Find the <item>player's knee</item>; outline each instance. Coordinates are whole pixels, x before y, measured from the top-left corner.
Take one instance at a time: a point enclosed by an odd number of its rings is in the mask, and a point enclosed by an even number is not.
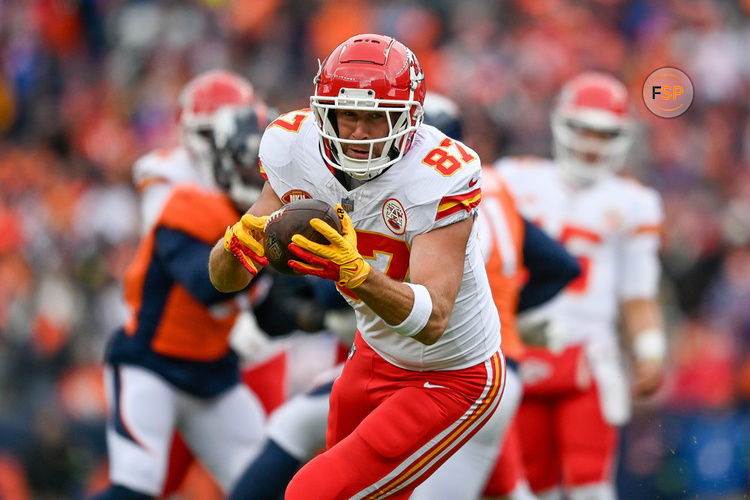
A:
[[[553,487],[539,492],[535,491],[536,497],[537,495],[538,500],[562,500],[563,498],[562,489],[558,487]]]
[[[113,485],[91,498],[90,500],[150,500],[156,497],[149,495],[137,492],[126,487],[117,485]]]
[[[308,500],[312,498],[343,498],[342,489],[346,483],[341,476],[342,464],[338,463],[325,454],[320,454],[300,469],[294,476],[287,487],[284,498],[286,500]]]
[[[600,482],[600,483],[574,487],[567,489],[567,497],[571,500],[616,500],[616,494],[613,485],[609,482]]]

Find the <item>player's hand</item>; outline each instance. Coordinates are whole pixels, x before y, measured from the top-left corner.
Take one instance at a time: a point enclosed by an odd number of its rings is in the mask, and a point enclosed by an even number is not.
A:
[[[292,242],[289,246],[289,250],[302,261],[289,260],[288,265],[298,272],[317,276],[335,281],[341,286],[351,289],[358,287],[364,282],[371,270],[370,264],[364,260],[357,250],[357,237],[350,218],[338,203],[334,208],[342,223],[342,234],[320,219],[315,218],[310,221],[310,225],[319,232],[329,241],[328,245],[318,244],[296,233],[292,238]]]
[[[651,395],[657,391],[663,380],[664,370],[663,361],[654,359],[645,359],[641,360],[636,360],[633,373],[634,377],[632,388],[633,395],[636,397],[646,397]]]
[[[245,269],[253,275],[257,275],[260,268],[267,265],[268,261],[264,254],[264,248],[261,243],[267,216],[258,217],[250,214],[244,214],[240,220],[232,226],[227,227],[224,237],[223,244],[226,251],[232,253],[239,261]]]

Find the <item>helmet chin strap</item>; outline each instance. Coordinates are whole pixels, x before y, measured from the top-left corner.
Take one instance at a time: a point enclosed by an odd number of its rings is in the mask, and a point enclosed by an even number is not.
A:
[[[339,159],[343,170],[346,174],[357,180],[369,180],[381,174],[385,169],[378,168],[388,163],[389,159],[388,156],[371,159],[366,163],[367,171],[362,173],[356,172],[353,170],[362,168],[362,163],[349,158],[346,154],[342,154]]]
[[[584,188],[592,185],[609,176],[612,172],[604,167],[593,165],[588,165],[583,162],[568,158],[569,159],[558,160],[561,174],[564,179],[571,187],[578,188]]]

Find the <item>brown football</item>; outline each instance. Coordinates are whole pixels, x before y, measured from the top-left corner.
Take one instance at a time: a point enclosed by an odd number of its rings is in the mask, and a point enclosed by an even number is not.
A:
[[[294,234],[299,234],[313,241],[323,244],[327,244],[328,240],[310,225],[309,221],[314,218],[319,218],[341,233],[342,229],[341,223],[333,207],[327,203],[319,200],[309,199],[304,199],[289,203],[270,215],[266,223],[264,242],[265,255],[274,269],[284,274],[293,275],[299,274],[287,265],[288,260],[297,258],[289,251],[288,246]]]

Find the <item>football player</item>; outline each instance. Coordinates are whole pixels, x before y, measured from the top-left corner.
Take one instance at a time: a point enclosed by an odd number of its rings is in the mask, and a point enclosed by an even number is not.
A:
[[[480,236],[490,283],[503,326],[503,344],[508,362],[508,375],[504,394],[498,410],[489,423],[422,485],[413,493],[412,498],[439,499],[478,499],[499,452],[499,443],[520,399],[521,383],[511,366],[522,348],[515,329],[514,312],[517,307],[519,291],[523,283],[520,310],[537,305],[556,293],[580,272],[578,264],[560,245],[534,226],[521,219],[501,180],[492,170],[483,169],[483,195],[486,199],[480,206]],[[309,391],[296,396],[270,416],[267,444],[237,484],[230,498],[234,500],[273,500],[278,499],[297,468],[326,446],[324,436],[328,410],[328,399],[333,382],[340,372],[338,367],[320,375]],[[457,106],[444,95],[427,92],[424,104],[424,123],[434,126],[454,139],[462,140],[462,129]],[[505,472],[502,485],[493,484],[491,492],[496,493],[507,485],[507,490],[520,500],[525,488],[519,447],[510,445],[512,450],[498,466]],[[528,278],[521,280],[524,260],[528,268]]]
[[[356,312],[358,330],[350,355],[331,392],[326,451],[309,461],[293,478],[286,491],[286,499],[333,498],[407,498],[415,488],[484,425],[498,405],[504,384],[505,363],[500,349],[500,326],[476,236],[475,217],[481,196],[481,162],[475,152],[429,125],[422,125],[422,108],[425,92],[424,74],[414,54],[400,42],[384,35],[368,34],[353,36],[335,48],[318,69],[310,110],[293,111],[277,119],[266,131],[261,142],[260,160],[267,182],[258,201],[211,251],[210,274],[218,290],[241,290],[266,262],[260,241],[266,216],[294,197],[321,199],[335,206],[343,225],[343,235],[314,219],[310,224],[328,239],[329,245],[318,245],[296,234],[290,248],[298,258],[289,263],[299,272],[333,280]]]
[[[214,238],[258,197],[263,178],[255,179],[260,135],[270,119],[266,106],[255,97],[251,84],[237,75],[226,71],[209,71],[190,82],[180,96],[181,147],[147,154],[134,165],[134,177],[140,193],[144,237],[125,279],[125,296],[133,315],[129,323],[116,333],[107,352],[107,378],[112,414],[108,427],[111,487],[97,498],[146,498],[169,494],[179,485],[192,459],[191,451],[200,457],[223,489],[228,490],[261,443],[264,414],[282,402],[285,396],[284,355],[265,348],[269,342],[258,324],[271,333],[285,333],[298,327],[295,305],[301,301],[287,289],[275,293],[277,280],[255,287],[250,294],[221,294],[211,285],[205,264]],[[238,382],[238,359],[229,346],[254,362],[242,377],[258,390],[254,395]],[[169,453],[174,431],[179,431],[187,446],[178,438]],[[252,315],[241,310],[251,306],[260,314]],[[290,300],[263,300],[282,294]],[[271,312],[263,305],[270,302],[278,304]]]
[[[544,499],[559,499],[563,493],[570,499],[615,499],[613,478],[619,427],[629,419],[629,388],[618,342],[616,323],[619,313],[632,344],[635,377],[631,389],[636,396],[647,396],[659,388],[667,345],[656,295],[660,269],[658,255],[662,210],[657,192],[617,173],[623,167],[633,135],[633,124],[628,112],[626,87],[608,74],[590,72],[579,75],[564,85],[551,119],[554,142],[554,160],[503,158],[496,165],[518,202],[521,212],[556,238],[580,261],[583,273],[554,300],[528,319],[542,347],[528,348],[520,368],[525,390],[517,417],[528,479],[534,492]]]
[[[535,499],[526,483],[518,437],[512,420],[521,398],[522,385],[516,369],[526,349],[520,339],[516,324],[516,315],[547,301],[580,273],[580,268],[576,260],[558,243],[541,230],[521,217],[505,183],[493,169],[485,167],[482,172],[482,202],[479,213],[479,237],[494,301],[500,316],[503,335],[502,346],[508,365],[505,391],[497,411],[486,425],[436,472],[414,491],[411,500],[475,500],[485,496],[524,500]],[[428,93],[425,102],[425,121],[443,130],[449,130],[460,140],[462,128],[456,104],[439,94]]]

